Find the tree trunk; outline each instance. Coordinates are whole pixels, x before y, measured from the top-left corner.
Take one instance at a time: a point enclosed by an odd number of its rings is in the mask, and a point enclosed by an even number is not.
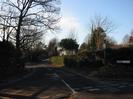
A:
[[[16,32],[16,48],[17,52],[16,56],[17,66],[18,70],[23,70],[24,66],[22,65],[25,63],[22,62],[21,55],[22,55],[20,47],[21,46],[20,42],[20,38],[21,30],[22,22],[23,18],[22,15],[20,15],[18,24]]]
[[[19,25],[17,30],[16,33],[17,31],[16,36],[16,48],[18,52],[20,49],[20,25]]]
[[[16,33],[16,48],[19,53],[20,51],[20,33],[22,22],[22,15],[20,15],[18,25]]]

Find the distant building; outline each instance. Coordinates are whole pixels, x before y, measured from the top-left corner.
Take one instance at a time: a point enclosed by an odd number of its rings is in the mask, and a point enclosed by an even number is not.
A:
[[[118,44],[120,45],[115,45],[110,48],[115,49],[117,49],[125,47],[129,47],[126,45]]]
[[[76,52],[74,51],[69,51],[64,49],[60,47],[58,47],[57,50],[60,56],[71,55],[76,55]]]
[[[123,44],[115,45],[110,48],[117,49],[122,48],[126,48],[130,46],[133,46],[133,36],[130,36],[128,42],[129,43]]]
[[[129,45],[133,45],[133,36],[130,36],[129,41]]]
[[[60,57],[61,56],[67,55],[67,52],[61,48],[59,46],[57,49],[59,53]]]

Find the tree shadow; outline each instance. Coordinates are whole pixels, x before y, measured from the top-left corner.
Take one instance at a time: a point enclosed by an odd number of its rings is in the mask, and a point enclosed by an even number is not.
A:
[[[45,96],[48,96],[49,94],[50,98],[55,96],[54,95],[60,94],[71,93],[66,91],[69,91],[64,85],[60,79],[57,79],[56,76],[52,76],[55,74],[53,69],[51,72],[49,69],[50,68],[42,68],[38,67],[40,68],[36,68],[37,70],[34,76],[28,78],[21,82],[16,83],[10,86],[8,86],[5,88],[0,89],[0,97],[8,97],[10,99],[10,98],[17,99],[35,99],[39,97],[47,95]]]
[[[0,91],[0,97],[6,97],[16,99],[36,99],[37,96],[42,92],[47,90],[53,86],[53,82],[46,76],[47,72],[44,71],[47,71],[43,68],[37,68],[38,72],[33,76],[30,78],[28,78],[21,82],[15,83],[11,85],[4,87],[6,88],[1,88]],[[42,74],[40,73],[45,72]],[[27,94],[28,92],[28,96]],[[30,92],[30,96],[29,94]]]

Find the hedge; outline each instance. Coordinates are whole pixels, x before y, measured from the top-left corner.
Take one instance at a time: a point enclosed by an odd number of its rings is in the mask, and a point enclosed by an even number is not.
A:
[[[54,56],[50,58],[50,60],[53,64],[63,66],[64,64],[64,57],[62,56]]]

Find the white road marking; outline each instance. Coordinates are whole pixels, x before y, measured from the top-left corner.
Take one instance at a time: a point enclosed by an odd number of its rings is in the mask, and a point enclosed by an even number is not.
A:
[[[72,94],[76,94],[77,93],[74,89],[70,87],[70,85],[65,82],[57,73],[55,73],[56,77],[57,77],[69,88],[72,92]]]
[[[101,89],[95,88],[91,89],[87,90],[89,91],[99,91]]]

